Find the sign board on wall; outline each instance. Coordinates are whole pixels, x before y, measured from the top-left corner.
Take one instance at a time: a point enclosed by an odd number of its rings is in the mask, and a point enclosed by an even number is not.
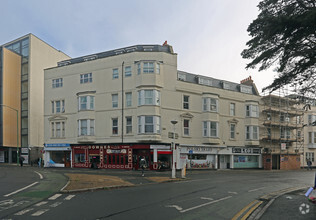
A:
[[[281,150],[286,150],[286,143],[281,143]]]

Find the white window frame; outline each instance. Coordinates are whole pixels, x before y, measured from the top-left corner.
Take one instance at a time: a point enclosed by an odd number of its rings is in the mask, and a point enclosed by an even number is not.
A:
[[[236,137],[236,124],[235,123],[231,123],[230,126],[230,139],[235,139]]]
[[[183,109],[187,109],[188,111],[189,107],[190,96],[186,95],[183,95]],[[187,101],[186,99],[187,97]]]
[[[112,69],[112,79],[118,79],[119,77],[119,72],[118,68],[114,68],[116,69]]]
[[[119,135],[119,123],[118,125],[119,121],[118,123],[118,118],[112,118],[112,135]],[[113,131],[116,130],[116,132]]]
[[[202,107],[204,112],[218,112],[218,99],[214,98],[206,97],[204,97],[202,101],[203,105]]]
[[[58,88],[63,87],[63,78],[59,78],[57,79],[53,79],[52,82],[52,88]]]
[[[157,62],[156,65],[156,73],[159,74],[160,74],[160,63]]]
[[[154,66],[155,62],[143,62],[143,73],[149,74],[151,73],[155,73],[155,64]]]
[[[311,160],[309,161],[314,162],[314,152],[306,152],[306,161]]]
[[[245,116],[247,117],[251,117],[258,118],[259,116],[259,107],[258,105],[248,104],[245,107]]]
[[[125,77],[131,77],[132,75],[132,70],[131,66],[126,66],[124,70],[125,73]]]
[[[84,96],[79,96],[78,99],[78,107],[79,111],[92,110],[94,110],[94,99],[95,97],[91,95],[88,95]],[[84,101],[84,98],[86,98],[86,101]]]
[[[65,121],[54,121],[50,123],[51,125],[51,138],[64,138],[65,136]]]
[[[186,136],[190,136],[190,120],[188,119],[183,119],[183,135]],[[187,121],[187,125],[186,123]]]
[[[240,91],[243,93],[252,94],[252,87],[250,86],[244,85],[240,85]]]
[[[137,74],[140,75],[141,73],[141,63],[139,63],[141,62],[137,63]]]
[[[91,83],[92,81],[92,73],[87,73],[85,74],[81,74],[80,77],[80,84]]]
[[[51,101],[52,105],[52,114],[64,113],[65,111],[65,100],[61,99],[63,100],[55,100]],[[59,106],[58,108],[58,104],[59,102]]]
[[[133,129],[132,122],[132,116],[127,116],[126,119],[126,134],[132,134],[132,127]]]
[[[95,120],[93,119],[79,119],[78,122],[78,136],[94,136],[95,134]],[[83,125],[85,122],[86,126],[83,126]]]
[[[112,96],[112,108],[118,108],[118,94],[116,93],[117,94],[112,94],[111,98]]]
[[[145,116],[138,116],[138,134],[160,134],[160,116],[147,115]],[[145,119],[150,119],[151,117],[152,121],[153,122],[147,122],[149,121]],[[152,129],[149,129],[149,127],[152,127]]]
[[[245,139],[248,140],[259,140],[259,128],[258,126],[248,125],[246,126],[245,127]]]
[[[153,105],[160,106],[160,91],[158,90],[139,90],[138,93],[138,106],[147,105]]]
[[[219,126],[218,122],[214,121],[203,121],[202,127],[203,131],[203,137],[206,137],[217,138],[219,133]]]
[[[235,116],[236,114],[236,104],[234,103],[230,103],[230,116]]]
[[[132,92],[126,92],[125,94],[125,98],[126,104],[125,102],[126,107],[131,107],[132,105]]]

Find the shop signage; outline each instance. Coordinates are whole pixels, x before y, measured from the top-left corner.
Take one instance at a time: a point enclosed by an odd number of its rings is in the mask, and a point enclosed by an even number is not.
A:
[[[281,143],[281,150],[286,150],[286,143]]]
[[[56,143],[52,144],[45,144],[45,147],[70,147],[70,144],[64,143]]]
[[[21,149],[21,153],[24,154],[28,154],[28,148],[22,147]]]
[[[150,149],[154,149],[165,150],[170,150],[170,145],[150,145]]]
[[[206,147],[187,147],[188,153],[190,154],[197,153],[203,153],[212,152],[212,148]],[[191,151],[192,153],[190,153]]]
[[[261,150],[260,152],[260,149],[254,148],[256,149],[248,148],[239,148],[233,147],[232,149],[232,153],[241,154],[252,154],[250,153],[256,154],[260,154]]]
[[[105,151],[109,154],[113,153],[120,154],[121,153],[122,154],[126,154],[126,149],[108,149]]]

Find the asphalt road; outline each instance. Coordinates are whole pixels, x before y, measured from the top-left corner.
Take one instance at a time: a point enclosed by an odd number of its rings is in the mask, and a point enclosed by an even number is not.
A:
[[[3,216],[7,219],[118,219],[231,219],[246,206],[254,201],[257,201],[260,197],[273,192],[292,187],[305,187],[313,185],[314,181],[314,172],[300,171],[274,171],[252,170],[229,170],[225,171],[200,171],[188,172],[187,179],[183,181],[158,184],[142,184],[142,178],[135,178],[140,181],[138,186],[111,190],[89,192],[70,194],[61,194],[50,191],[50,195],[41,197],[36,203],[30,203],[26,206],[20,206],[15,209],[11,208],[10,214]],[[122,172],[121,175],[118,171],[115,175],[135,176],[139,176],[139,172]],[[15,196],[28,199],[26,192]],[[266,219],[273,218],[278,212],[271,216],[262,216]],[[49,175],[57,175],[62,171],[56,172],[51,172]],[[51,183],[56,187],[57,182]]]

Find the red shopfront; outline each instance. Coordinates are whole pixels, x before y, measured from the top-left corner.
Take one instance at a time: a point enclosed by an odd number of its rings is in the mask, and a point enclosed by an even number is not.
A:
[[[132,169],[133,166],[132,149],[129,145],[122,145],[124,146],[116,145],[112,145],[114,146],[109,145],[101,146],[90,145],[86,146],[73,146],[72,149],[73,158],[72,162],[74,167],[90,168],[94,168],[117,169]]]
[[[90,168],[113,169],[139,169],[139,163],[141,158],[145,158],[147,165],[147,169],[153,169],[170,168],[171,156],[171,152],[164,148],[162,152],[161,149],[157,151],[156,145],[144,144],[139,144],[117,145],[111,144],[113,145],[94,145],[76,146],[72,146],[72,167],[85,168]],[[163,166],[158,165],[163,162]],[[170,149],[169,145],[166,149]]]

